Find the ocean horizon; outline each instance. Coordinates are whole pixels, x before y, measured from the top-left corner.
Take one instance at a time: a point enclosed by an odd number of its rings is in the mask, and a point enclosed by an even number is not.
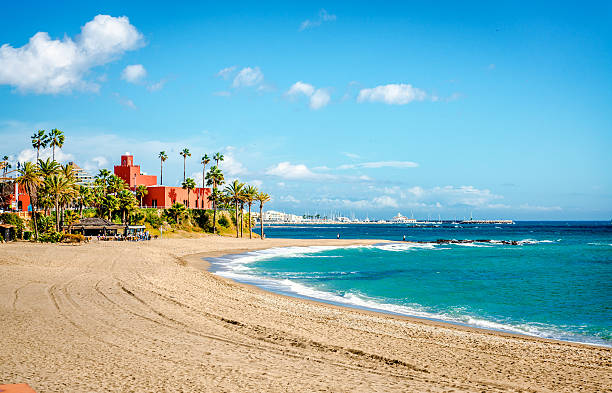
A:
[[[276,248],[209,259],[213,273],[274,292],[339,305],[544,338],[612,347],[612,225],[604,221],[520,221],[513,225],[488,225],[411,227],[397,224],[273,225],[264,227],[267,238],[340,238],[390,240],[395,242],[369,246],[325,246]]]

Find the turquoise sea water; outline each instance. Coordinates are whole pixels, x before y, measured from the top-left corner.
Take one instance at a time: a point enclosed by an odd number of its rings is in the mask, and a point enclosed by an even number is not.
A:
[[[339,304],[543,337],[612,346],[612,227],[607,223],[520,223],[510,226],[443,226],[436,228],[413,228],[397,225],[286,226],[266,229],[269,237],[334,237],[339,233],[346,238],[374,238],[397,240],[406,235],[408,240],[423,242],[418,244],[399,242],[384,245],[345,247],[300,247],[272,249],[212,260],[215,273],[277,292]],[[519,241],[517,245],[479,242],[468,244],[436,244],[436,239],[486,239]]]

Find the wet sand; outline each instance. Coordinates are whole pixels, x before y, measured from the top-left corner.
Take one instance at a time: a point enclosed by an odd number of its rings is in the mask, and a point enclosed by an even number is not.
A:
[[[305,391],[362,392],[382,391],[415,392],[485,391],[598,392],[612,390],[612,349],[545,340],[350,309],[270,293],[209,274],[202,257],[280,246],[369,244],[381,242],[348,240],[238,239],[211,236],[198,239],[170,239],[139,243],[105,242],[79,246],[18,243],[0,245],[0,300],[1,330],[0,383],[28,383],[38,392],[166,392]]]

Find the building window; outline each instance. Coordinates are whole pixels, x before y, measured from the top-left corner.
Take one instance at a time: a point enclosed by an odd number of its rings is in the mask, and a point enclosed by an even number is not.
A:
[[[152,206],[153,208],[157,208],[157,199],[152,199]]]

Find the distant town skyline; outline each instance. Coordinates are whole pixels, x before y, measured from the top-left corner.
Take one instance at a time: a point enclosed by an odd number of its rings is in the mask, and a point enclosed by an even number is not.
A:
[[[220,164],[228,182],[236,178],[262,188],[272,196],[269,209],[301,215],[332,212],[376,219],[401,214],[421,218],[505,218],[517,220],[610,220],[612,216],[612,110],[612,5],[607,2],[541,2],[527,6],[484,2],[398,3],[337,2],[290,4],[280,2],[223,4],[219,3],[105,2],[103,6],[78,2],[57,4],[35,2],[2,5],[0,44],[0,156],[8,155],[12,162],[35,159],[29,137],[39,129],[60,128],[66,135],[65,147],[55,155],[62,161],[73,161],[94,175],[102,168],[112,169],[128,151],[145,173],[159,176],[158,152],[165,150],[169,157],[164,164],[164,184],[179,187],[183,174],[182,148],[189,148],[192,154],[186,161],[187,175],[202,183],[201,156],[222,152],[226,159]]]

